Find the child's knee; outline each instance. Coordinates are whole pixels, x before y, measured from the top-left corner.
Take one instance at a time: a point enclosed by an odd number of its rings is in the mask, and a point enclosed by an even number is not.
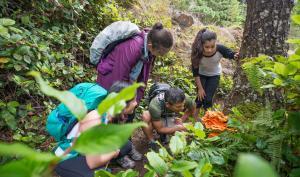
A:
[[[151,117],[149,111],[144,111],[142,115],[142,120],[147,123],[150,123],[151,121]]]

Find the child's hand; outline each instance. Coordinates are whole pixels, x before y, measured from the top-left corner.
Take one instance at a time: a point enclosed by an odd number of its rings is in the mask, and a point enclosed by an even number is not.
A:
[[[239,57],[239,52],[237,52],[236,54],[235,52],[234,59],[238,59]]]
[[[205,97],[206,96],[205,92],[203,88],[199,88],[198,91],[198,100],[199,98],[201,102]]]
[[[181,123],[180,125],[176,125],[176,126],[178,129],[178,131],[186,131],[187,130]]]
[[[183,125],[182,119],[180,118],[175,118],[175,124],[178,125]]]

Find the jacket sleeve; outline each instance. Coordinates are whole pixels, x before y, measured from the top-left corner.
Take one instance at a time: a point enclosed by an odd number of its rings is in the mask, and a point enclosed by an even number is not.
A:
[[[200,76],[199,75],[199,68],[196,68],[192,67],[193,78],[194,77]]]
[[[237,54],[230,49],[223,45],[219,44],[217,44],[217,51],[218,51],[222,54],[224,58],[230,59],[234,59],[234,55]]]

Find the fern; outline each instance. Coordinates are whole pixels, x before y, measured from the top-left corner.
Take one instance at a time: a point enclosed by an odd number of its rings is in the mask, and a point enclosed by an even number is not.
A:
[[[249,82],[251,87],[252,87],[258,92],[262,95],[263,91],[261,87],[262,85],[263,87],[263,74],[262,74],[260,69],[259,66],[248,63],[243,65],[243,68],[246,74],[246,76]]]
[[[224,159],[223,156],[225,152],[225,148],[209,147],[201,147],[203,148],[199,148],[191,150],[187,155],[187,156],[193,160],[197,160],[198,161],[199,159],[203,159],[203,158],[207,159],[213,163],[218,164],[222,164],[224,163]],[[217,163],[221,161],[223,161],[223,163]]]
[[[271,105],[268,103],[267,102],[265,109],[261,110],[257,115],[256,118],[251,122],[255,125],[253,126],[263,126],[267,128],[274,128],[273,119],[273,117],[272,117],[274,113],[271,108]]]
[[[279,172],[280,167],[280,163],[282,154],[282,149],[283,141],[285,137],[284,134],[276,132],[279,134],[272,136],[274,137],[269,138],[266,142],[268,145],[268,147],[266,151],[265,151],[271,159],[271,163]]]

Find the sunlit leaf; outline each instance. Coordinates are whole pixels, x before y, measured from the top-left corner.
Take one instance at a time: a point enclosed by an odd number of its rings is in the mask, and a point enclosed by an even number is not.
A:
[[[126,124],[120,125],[114,124],[110,124],[106,125],[102,124],[98,126],[93,127],[82,133],[78,138],[74,146],[74,149],[81,153],[86,154],[99,154],[106,153],[118,150],[119,149],[128,141],[128,139],[132,133],[135,129],[141,126],[145,126],[145,124],[141,122],[140,123]]]
[[[46,162],[37,161],[33,161],[26,159],[21,159],[23,160],[13,161],[8,163],[2,166],[0,166],[0,177],[37,177],[39,176],[48,177],[52,176],[50,174],[49,166],[50,164]]]
[[[293,21],[299,25],[300,25],[300,15],[294,15],[291,17]]]
[[[287,66],[281,63],[277,62],[276,62],[274,66],[274,71],[278,74],[282,75],[283,76],[287,76],[289,72]]]
[[[2,155],[11,156],[15,156],[26,157],[26,158],[38,161],[42,161],[49,162],[54,160],[58,160],[58,157],[57,157],[51,153],[46,153],[38,152],[30,148],[23,144],[17,143],[10,144],[4,143],[0,143],[0,154]]]
[[[0,57],[0,64],[3,63],[7,63],[11,60],[8,58]]]
[[[299,81],[300,81],[300,75],[295,75],[294,78],[294,80]]]
[[[278,177],[278,176],[274,170],[268,162],[260,157],[257,156],[252,154],[240,154],[238,158],[234,173],[234,177]]]
[[[15,24],[15,21],[11,19],[5,18],[0,18],[0,25],[7,26],[11,26]]]
[[[121,101],[125,102],[130,100],[134,98],[135,97],[137,88],[138,88],[144,85],[143,83],[136,83],[132,85],[128,87],[127,87],[122,90],[117,94],[116,93],[112,93],[104,100],[99,104],[98,108],[98,112],[101,116],[104,113],[108,112],[109,109],[110,111],[111,112],[117,113],[119,112],[123,109],[122,106],[123,105],[124,107],[124,104],[120,104],[119,102]],[[117,109],[112,111],[111,108],[113,106]]]
[[[193,161],[180,160],[178,161],[174,161],[172,167],[171,165],[171,170],[181,172],[189,170],[191,170],[197,167],[198,165],[197,163]]]
[[[116,176],[105,170],[98,170],[97,172],[96,170],[94,177],[116,177]]]
[[[144,173],[144,177],[156,177],[156,175],[155,171],[151,170],[149,171],[145,174]]]
[[[281,79],[277,78],[276,77],[273,81],[274,84],[278,86],[282,85],[283,81]]]
[[[131,169],[127,169],[129,170],[118,172],[116,175],[116,177],[136,177],[140,174],[138,172]]]
[[[171,151],[173,154],[177,154],[183,152],[184,148],[185,148],[186,144],[185,140],[181,138],[178,136],[172,136],[170,142],[169,146]]]
[[[10,36],[9,32],[8,34],[8,29],[5,27],[1,25],[0,26],[0,36],[4,37],[5,38],[9,38]]]
[[[56,98],[60,101],[67,106],[71,113],[79,120],[83,119],[85,116],[87,112],[87,109],[83,100],[79,99],[72,93],[68,91],[59,91],[51,87],[44,81],[40,75],[40,73],[33,71],[32,71],[27,74],[34,77],[38,83],[42,92],[47,95],[50,96],[52,96]]]
[[[167,164],[166,163],[157,153],[153,152],[148,152],[146,155],[150,165],[151,165],[156,172],[157,173],[162,176],[167,172],[168,168]]]

